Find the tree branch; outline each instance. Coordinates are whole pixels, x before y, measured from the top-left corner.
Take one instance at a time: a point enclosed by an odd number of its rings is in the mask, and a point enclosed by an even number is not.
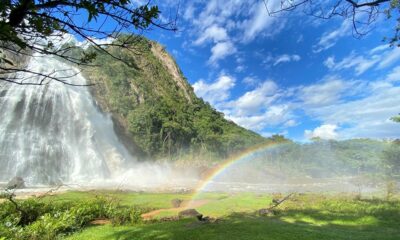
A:
[[[351,4],[356,8],[359,8],[367,6],[378,6],[378,5],[386,2],[390,2],[390,0],[378,0],[369,2],[359,3],[356,2],[352,0],[344,0],[347,2]]]

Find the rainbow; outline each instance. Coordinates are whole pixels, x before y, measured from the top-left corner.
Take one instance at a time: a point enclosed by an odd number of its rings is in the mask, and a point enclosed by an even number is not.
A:
[[[275,148],[283,146],[288,144],[288,142],[268,142],[266,143],[260,144],[247,149],[237,154],[230,157],[213,169],[201,180],[199,182],[195,188],[194,187],[194,192],[191,198],[191,201],[195,200],[199,195],[199,194],[203,192],[212,181],[226,170],[236,163],[252,159],[253,156],[258,153]],[[188,205],[190,207],[190,201]]]

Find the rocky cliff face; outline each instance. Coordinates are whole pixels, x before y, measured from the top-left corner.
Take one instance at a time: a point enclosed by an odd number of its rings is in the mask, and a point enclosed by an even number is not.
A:
[[[195,96],[193,89],[184,76],[174,60],[160,44],[138,36],[138,40],[135,46],[135,51],[124,49],[109,49],[113,53],[123,59],[126,63],[118,61],[107,55],[100,53],[95,62],[98,66],[84,69],[84,75],[95,85],[92,89],[92,93],[102,110],[112,114],[116,129],[125,143],[132,151],[156,158],[162,158],[186,155],[186,157],[207,156],[211,158],[219,158],[224,157],[235,151],[238,151],[266,140],[255,133],[238,126],[232,122],[224,119],[223,114],[216,111],[207,103]]]

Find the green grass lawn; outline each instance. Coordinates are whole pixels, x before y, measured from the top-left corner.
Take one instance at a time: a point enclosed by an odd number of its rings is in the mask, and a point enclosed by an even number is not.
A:
[[[257,217],[247,214],[234,214],[216,223],[200,224],[193,220],[182,220],[174,222],[164,222],[131,226],[113,227],[110,225],[86,228],[83,232],[73,235],[69,239],[116,239],[120,240],[125,239],[185,239],[189,240],[200,239],[219,239],[223,240],[244,239],[306,239],[310,240],[315,239],[325,239],[329,240],[336,239],[399,239],[400,237],[398,226],[387,227],[366,225],[348,226],[330,224],[326,225],[317,225],[299,221],[290,223],[275,217],[271,218],[267,217]]]
[[[328,195],[306,194],[296,195],[279,206],[275,216],[258,216],[257,210],[269,205],[273,196],[248,193],[233,194],[215,193],[207,193],[196,197],[205,200],[205,204],[196,208],[200,212],[206,216],[211,216],[218,219],[216,222],[202,223],[194,219],[184,219],[173,221],[167,221],[157,220],[129,226],[113,226],[109,224],[98,226],[90,226],[68,237],[68,239],[82,240],[91,239],[182,239],[221,239],[225,240],[240,239],[305,239],[309,240],[318,239],[400,239],[400,199],[387,201],[376,198],[363,199],[359,200],[350,195]],[[122,201],[127,205],[142,205],[152,209],[172,207],[170,201],[175,198],[186,200],[190,199],[190,194],[144,193],[124,193],[102,192],[102,194],[110,194]],[[82,193],[72,192],[55,197],[60,200],[79,198],[90,198],[92,193]],[[177,215],[177,210],[164,210],[156,218]]]
[[[243,239],[298,239],[302,240],[339,239],[400,239],[400,196],[396,196],[389,201],[370,196],[360,199],[350,194],[296,194],[277,207],[273,216],[259,216],[258,210],[269,206],[273,198],[283,198],[279,195],[247,193],[205,193],[198,195],[192,203],[199,212],[206,216],[212,217],[214,221],[204,222],[189,218],[176,220],[177,213],[183,208],[177,209],[172,207],[171,200],[180,199],[188,204],[193,195],[188,193],[156,193],[113,191],[90,191],[82,192],[72,191],[35,200],[31,199],[55,208],[50,207],[47,214],[28,226],[22,227],[20,231],[29,231],[34,238],[23,238],[32,240],[41,239],[54,239],[54,235],[49,234],[47,238],[42,235],[55,227],[60,231],[71,235],[64,237],[69,240],[106,239],[133,239],[137,240],[146,239],[220,239],[224,240]],[[87,224],[97,217],[89,217],[86,221],[84,212],[95,213],[98,205],[91,207],[99,199],[109,199],[120,203],[125,210],[142,209],[138,216],[139,221],[127,222],[115,227],[111,224],[99,225],[93,225]],[[151,221],[140,221],[140,214],[147,211],[159,210],[154,215]],[[7,218],[7,211],[14,211],[13,216],[17,216],[12,205],[5,206],[0,205],[3,216]],[[76,204],[73,211],[61,207],[72,203]],[[83,225],[76,225],[75,217],[85,221]],[[52,215],[64,211],[63,217],[56,217]],[[34,206],[40,206],[31,203],[31,211],[35,213]],[[120,209],[116,208],[111,213],[119,214]],[[0,239],[4,240],[1,233],[2,226],[0,226]],[[171,219],[167,221],[164,217],[175,217]],[[34,231],[41,231],[37,235]],[[2,222],[13,221],[9,219]],[[67,225],[62,225],[65,220]],[[20,200],[21,203],[28,200]],[[57,237],[62,238],[61,234]]]
[[[90,200],[100,196],[118,199],[122,203],[120,204],[128,206],[137,205],[146,208],[152,208],[156,209],[161,208],[171,208],[171,200],[178,198],[184,200],[189,200],[191,196],[190,194],[166,193],[156,193],[138,192],[120,191],[94,190],[92,191],[72,191],[61,194],[46,197],[44,200],[56,202],[69,201],[73,201]]]

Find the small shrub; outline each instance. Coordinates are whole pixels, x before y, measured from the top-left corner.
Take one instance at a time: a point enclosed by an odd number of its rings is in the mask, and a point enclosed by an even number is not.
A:
[[[109,218],[114,225],[131,224],[138,223],[141,219],[142,211],[136,207],[121,206],[115,199],[107,199],[103,197],[99,197],[94,200],[81,201],[77,202],[46,202],[34,198],[22,201],[16,201],[20,210],[16,209],[16,206],[12,202],[7,202],[0,204],[0,228],[1,236],[7,239],[38,240],[56,239],[62,236],[70,234],[82,228],[95,219],[100,218]],[[21,211],[21,210],[29,217],[22,221]]]

